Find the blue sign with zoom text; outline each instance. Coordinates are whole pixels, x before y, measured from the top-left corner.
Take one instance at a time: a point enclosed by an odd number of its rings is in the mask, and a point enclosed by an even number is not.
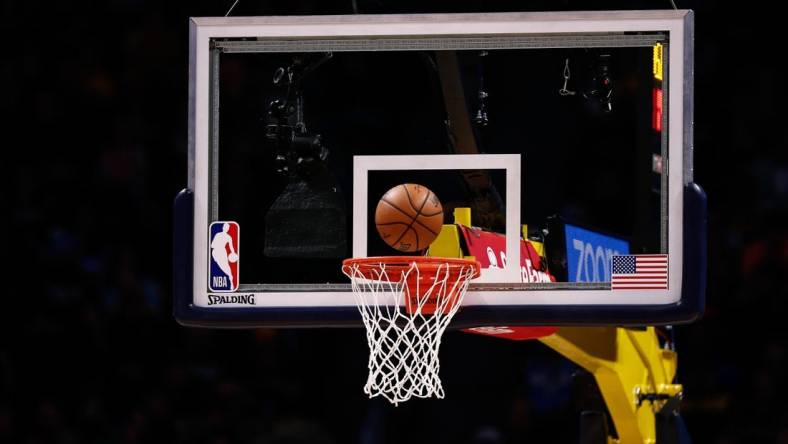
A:
[[[611,270],[612,256],[629,254],[629,242],[621,239],[597,233],[589,230],[566,224],[565,229],[566,249],[568,272],[568,282],[609,282],[611,278]]]

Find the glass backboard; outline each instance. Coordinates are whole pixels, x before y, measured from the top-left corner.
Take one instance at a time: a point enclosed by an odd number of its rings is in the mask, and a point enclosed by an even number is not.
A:
[[[444,257],[473,257],[482,264],[481,277],[473,282],[453,325],[460,327],[495,325],[640,325],[691,321],[702,311],[705,273],[705,196],[692,178],[693,19],[690,11],[601,12],[292,17],[192,18],[190,32],[189,184],[175,201],[175,315],[183,324],[210,326],[350,326],[361,325],[349,282],[340,269],[344,258],[414,254]],[[442,204],[443,226],[431,246],[413,252],[394,249],[380,236],[374,215],[384,193],[405,183],[429,188]]]

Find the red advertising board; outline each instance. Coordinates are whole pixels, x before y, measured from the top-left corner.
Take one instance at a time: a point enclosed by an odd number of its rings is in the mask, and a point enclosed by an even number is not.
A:
[[[474,256],[484,269],[505,267],[507,262],[506,247],[506,237],[500,234],[489,232],[476,228],[471,228],[459,225],[469,255]],[[521,240],[520,245],[520,260],[522,281],[527,283],[550,282],[557,281],[548,271],[537,251],[529,241]],[[529,327],[507,326],[485,326],[462,330],[467,332],[504,338],[512,340],[523,340],[534,339],[552,334],[556,331],[558,327]]]

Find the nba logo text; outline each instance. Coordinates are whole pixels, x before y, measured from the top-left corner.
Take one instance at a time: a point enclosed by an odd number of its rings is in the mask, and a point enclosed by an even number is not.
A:
[[[208,287],[212,292],[228,292],[237,291],[239,284],[239,224],[231,221],[218,221],[210,224],[209,231],[209,264]]]

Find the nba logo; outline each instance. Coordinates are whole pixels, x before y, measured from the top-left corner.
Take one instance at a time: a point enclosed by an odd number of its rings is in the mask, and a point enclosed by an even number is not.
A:
[[[210,291],[219,292],[228,292],[237,291],[239,284],[239,224],[231,221],[218,221],[211,223],[209,230],[209,247],[210,251],[208,284]]]

